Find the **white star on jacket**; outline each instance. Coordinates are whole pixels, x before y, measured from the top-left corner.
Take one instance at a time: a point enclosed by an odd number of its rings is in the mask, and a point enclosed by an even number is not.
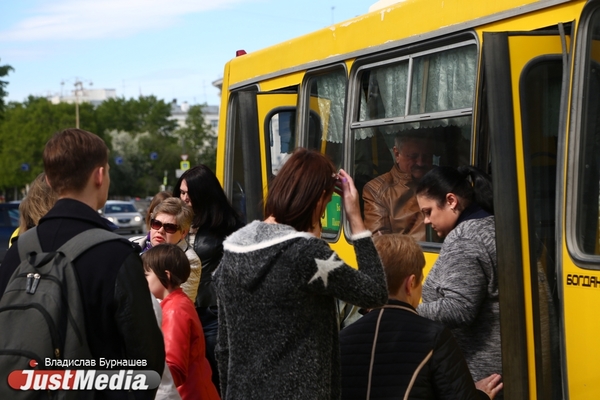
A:
[[[330,272],[343,265],[345,263],[340,260],[335,260],[336,253],[332,253],[328,260],[323,260],[315,258],[315,261],[317,266],[317,270],[313,277],[307,282],[310,283],[320,278],[321,278],[325,287],[327,287],[328,276]]]

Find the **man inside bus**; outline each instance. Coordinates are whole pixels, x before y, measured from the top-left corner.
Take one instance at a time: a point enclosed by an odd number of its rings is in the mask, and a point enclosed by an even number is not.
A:
[[[395,163],[390,171],[379,176],[368,182],[364,187],[362,195],[364,202],[364,219],[366,227],[374,234],[400,233],[411,235],[416,241],[423,241],[427,238],[423,217],[418,206],[414,190],[419,180],[431,169],[433,160],[432,148],[433,144],[421,131],[419,135],[414,134],[398,133],[395,138],[395,145],[393,149]]]

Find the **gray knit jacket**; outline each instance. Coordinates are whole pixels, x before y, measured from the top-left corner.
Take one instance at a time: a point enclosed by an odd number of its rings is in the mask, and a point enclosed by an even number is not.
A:
[[[326,242],[307,233],[298,232],[289,226],[255,221],[230,236],[224,243],[224,256],[214,276],[219,304],[219,332],[216,352],[221,382],[221,395],[223,399],[340,399],[340,367],[336,304],[336,298],[361,307],[377,307],[386,304],[387,292],[383,268],[368,231],[354,235],[353,239],[359,270],[352,268],[339,259]]]
[[[418,308],[418,313],[427,318],[441,322],[450,328],[463,352],[474,380],[477,381],[494,373],[502,373],[497,264],[494,216],[490,216],[483,218],[464,221],[452,230],[445,239],[438,258],[424,283],[422,293],[422,303]]]

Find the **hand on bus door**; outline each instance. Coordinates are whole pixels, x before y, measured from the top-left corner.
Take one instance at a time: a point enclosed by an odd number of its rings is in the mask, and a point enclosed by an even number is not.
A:
[[[349,221],[352,234],[360,233],[366,230],[360,212],[359,199],[359,195],[352,178],[347,172],[340,168],[338,175],[338,179],[335,190],[342,198],[343,207],[346,213],[346,217]]]
[[[477,389],[484,392],[493,400],[499,391],[503,388],[503,384],[501,381],[501,375],[497,374],[493,374],[475,383]]]

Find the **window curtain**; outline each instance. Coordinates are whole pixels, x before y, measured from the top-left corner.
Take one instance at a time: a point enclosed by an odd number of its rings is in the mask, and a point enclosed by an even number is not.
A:
[[[335,143],[342,143],[343,137],[343,127],[344,105],[346,94],[346,85],[347,83],[346,74],[343,70],[335,73],[328,74],[315,79],[316,89],[316,93],[318,93],[318,111],[321,118],[322,129],[323,135],[322,140]],[[314,94],[314,85],[312,91]]]
[[[411,115],[472,107],[475,88],[476,60],[476,47],[472,45],[450,50],[417,58],[414,60],[410,114]],[[448,126],[448,119],[435,120],[435,126]]]
[[[414,59],[412,76],[409,82],[408,71],[408,60],[398,63],[373,69],[371,73],[365,72],[369,80],[367,98],[361,93],[359,121],[386,118],[402,117],[406,115],[406,96],[408,85],[411,84],[411,98],[409,114],[411,115],[472,107],[475,87],[477,52],[476,46],[470,45],[438,53],[431,54]],[[447,126],[452,122],[448,119],[439,119],[435,121],[426,121],[415,124],[406,124],[400,127],[401,130],[412,129],[427,126]],[[467,119],[462,122],[471,123]]]

